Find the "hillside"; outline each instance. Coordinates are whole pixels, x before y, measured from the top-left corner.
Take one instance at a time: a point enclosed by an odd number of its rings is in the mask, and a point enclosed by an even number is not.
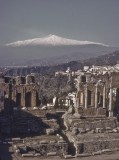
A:
[[[5,70],[4,68],[1,70],[4,70],[4,75],[9,76],[15,76],[19,75],[20,76],[24,76],[31,73],[37,73],[41,75],[54,75],[56,71],[66,71],[67,67],[71,66],[71,69],[75,71],[79,69],[80,67],[80,69],[83,68],[83,64],[79,61],[70,61],[72,62],[61,64],[62,65],[46,66],[40,66],[24,67],[7,67]]]
[[[39,86],[39,95],[41,95],[41,97],[38,97],[43,101],[45,98],[46,102],[50,102],[48,103],[52,102],[53,97],[55,96],[60,97],[60,98],[65,96],[69,93],[75,91],[74,81],[73,77],[69,82],[69,80],[67,76],[57,76],[59,77],[51,76],[41,76],[38,78]]]
[[[116,65],[119,60],[119,49],[118,51],[108,54],[96,57],[97,58],[91,58],[83,61],[82,65],[90,65],[88,66],[93,65],[101,65],[99,66],[104,65],[112,65],[110,66]]]
[[[8,67],[5,71],[5,75],[11,76],[15,76],[19,75],[24,76],[31,73],[39,73],[41,75],[54,75],[56,71],[66,71],[67,67],[69,67],[74,71],[81,69],[83,69],[83,66],[88,65],[88,66],[95,65],[116,65],[119,60],[119,51],[118,51],[108,54],[96,57],[97,58],[91,58],[86,60],[78,61],[72,61],[67,63],[59,64],[61,65],[47,66],[40,66],[24,67]]]

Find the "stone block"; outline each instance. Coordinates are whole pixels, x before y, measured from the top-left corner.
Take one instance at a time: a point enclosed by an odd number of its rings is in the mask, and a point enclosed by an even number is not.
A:
[[[46,156],[56,156],[58,154],[55,152],[50,152],[46,154],[48,155]]]
[[[50,129],[46,129],[46,134],[49,135],[54,135],[55,133],[55,129],[54,129],[48,128]]]
[[[32,153],[28,153],[26,154],[22,154],[22,157],[33,157],[35,155]]]

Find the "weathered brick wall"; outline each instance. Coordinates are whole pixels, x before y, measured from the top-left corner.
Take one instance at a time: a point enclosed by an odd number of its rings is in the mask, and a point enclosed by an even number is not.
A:
[[[34,150],[38,153],[39,153],[44,156],[48,155],[46,154],[52,152],[56,152],[56,155],[60,155],[67,154],[68,150],[68,144],[66,143],[61,143],[57,142],[53,143],[47,142],[49,143],[43,143],[45,144],[39,143],[35,143],[35,145],[33,144],[32,143],[27,146],[26,153],[30,152],[28,151],[33,151]],[[17,148],[19,148],[21,155],[23,152],[23,151],[22,147],[17,146]]]
[[[112,128],[112,129],[117,127],[117,123],[115,119],[108,119],[104,120],[99,120],[95,121],[97,120],[93,121],[87,120],[89,121],[86,120],[82,121],[84,120],[77,122],[71,124],[72,127],[70,128],[74,127],[86,129],[87,128],[91,130],[93,129],[100,128],[106,129],[106,127],[108,127]]]
[[[119,139],[113,139],[111,140],[107,140],[101,141],[103,140],[98,141],[94,141],[79,143],[77,143],[77,154],[86,153],[91,153],[106,149],[114,149],[119,148]]]
[[[85,109],[80,107],[79,106],[78,112],[83,116],[92,116],[105,115],[106,117],[106,109],[102,108],[103,107],[97,108],[97,109],[93,107]]]

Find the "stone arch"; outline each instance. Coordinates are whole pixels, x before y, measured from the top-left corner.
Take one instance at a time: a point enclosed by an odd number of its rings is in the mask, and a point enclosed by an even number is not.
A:
[[[16,106],[21,106],[21,93],[17,93],[16,96]]]
[[[88,100],[87,103],[90,107],[91,105],[91,91],[89,89],[87,92],[88,99],[86,100]]]
[[[39,100],[39,96],[37,91],[36,93],[36,106],[40,106],[41,105],[41,101]]]
[[[97,103],[100,104],[100,92],[98,90],[97,97]]]
[[[103,107],[103,95],[100,95],[100,101],[99,106]]]
[[[25,106],[27,107],[31,107],[32,104],[31,99],[32,95],[31,92],[27,92],[26,94],[25,92]]]
[[[83,105],[84,103],[84,95],[82,91],[80,94],[80,105]]]
[[[117,116],[119,113],[119,88],[117,88],[116,91],[116,97],[115,102],[113,108],[113,112],[114,116]]]
[[[86,82],[86,77],[87,76],[83,75],[81,77],[81,82]]]

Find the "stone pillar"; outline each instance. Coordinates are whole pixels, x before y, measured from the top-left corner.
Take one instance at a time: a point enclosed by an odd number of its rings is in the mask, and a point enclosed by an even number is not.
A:
[[[94,106],[94,98],[95,100],[94,95],[95,95],[93,91],[91,91],[91,106]]]
[[[105,104],[106,100],[106,89],[104,84],[103,91],[103,108],[106,108],[106,102]]]
[[[81,92],[80,97],[80,104],[83,105],[84,100],[83,99],[83,95],[84,97],[83,92]]]
[[[98,94],[98,91],[97,86],[96,84],[95,93],[95,108],[99,107],[98,106],[97,98]]]
[[[77,96],[76,101],[76,105],[79,109],[79,98]]]
[[[32,98],[31,103],[32,101],[31,107],[36,107],[36,91],[33,90],[32,93]]]
[[[22,91],[21,95],[22,93],[21,98],[21,106],[24,107],[25,107],[25,88],[24,87]]]
[[[15,105],[16,101],[16,89],[17,88],[13,87],[12,94],[12,99],[14,103],[13,106],[13,107],[17,106]]]
[[[10,89],[9,96],[9,97],[11,101],[9,103],[12,107],[16,107],[16,101],[15,88],[13,84]]]
[[[77,98],[75,97],[73,101],[74,103],[74,107],[77,107]]]
[[[113,110],[112,109],[112,87],[110,87],[110,91],[109,100],[109,111]]]
[[[88,105],[87,107],[88,97],[88,93],[87,84],[85,87],[85,109],[87,109]]]
[[[109,117],[113,117],[112,106],[112,86],[110,86],[110,90],[109,101]]]

